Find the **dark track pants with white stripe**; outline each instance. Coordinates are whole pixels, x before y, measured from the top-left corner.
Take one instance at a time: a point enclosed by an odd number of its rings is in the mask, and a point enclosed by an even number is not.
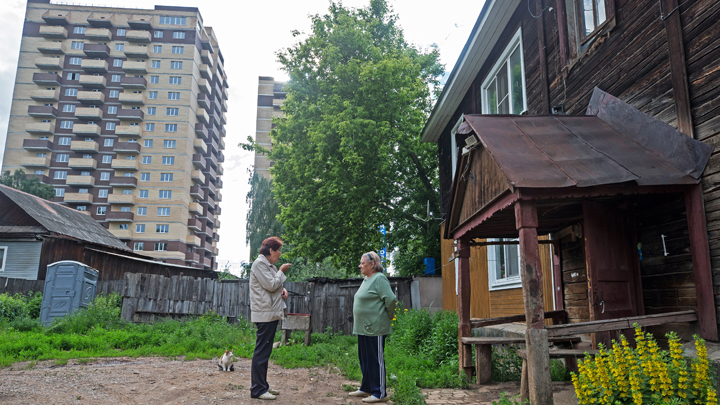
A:
[[[386,377],[384,355],[385,339],[387,335],[377,336],[372,336],[358,335],[358,347],[360,366],[362,374],[362,381],[360,391],[369,393],[378,398],[383,398],[387,396],[386,387]]]
[[[256,346],[254,352],[251,363],[251,398],[256,398],[267,392],[269,385],[267,381],[267,373],[269,360],[273,347],[273,342],[279,321],[269,322],[256,322],[257,332]]]

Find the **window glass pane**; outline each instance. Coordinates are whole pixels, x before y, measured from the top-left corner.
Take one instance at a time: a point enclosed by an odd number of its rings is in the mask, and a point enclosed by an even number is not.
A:
[[[596,26],[598,26],[603,23],[606,19],[605,5],[604,2],[606,0],[596,0],[596,15],[597,17]]]
[[[506,277],[514,277],[519,275],[518,251],[519,245],[505,245],[505,251],[508,265],[506,269]]]
[[[509,113],[516,114],[520,114],[524,109],[523,104],[522,68],[520,51],[520,47],[517,47],[510,57],[509,64],[510,62],[511,78],[512,100],[512,109]]]
[[[497,100],[496,79],[494,79],[489,86],[487,91],[488,103],[489,114],[497,114]]]
[[[498,98],[498,114],[509,114],[509,101],[508,80],[507,63],[498,72],[497,77],[496,75]]]
[[[583,28],[585,33],[583,37],[588,35],[594,31],[595,27],[593,13],[593,0],[581,0],[582,11],[581,11]]]

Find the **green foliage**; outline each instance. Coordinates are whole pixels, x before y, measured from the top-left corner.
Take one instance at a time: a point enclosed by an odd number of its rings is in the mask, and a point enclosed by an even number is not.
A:
[[[521,381],[522,359],[517,353],[517,348],[506,346],[494,346],[492,349],[492,379],[497,382],[516,381]]]
[[[570,372],[566,369],[564,365],[560,360],[556,359],[550,359],[550,365],[551,381],[571,381],[571,376]]]
[[[425,348],[426,342],[432,333],[433,327],[432,319],[428,311],[410,311],[407,309],[403,309],[399,305],[397,313],[400,314],[393,319],[393,334],[391,335],[392,345],[407,353],[415,355],[421,353]],[[457,325],[455,328],[457,337]]]
[[[16,169],[12,175],[9,170],[4,172],[0,178],[0,184],[2,184],[30,194],[49,200],[55,196],[55,192],[53,187],[49,185],[41,183],[37,177],[28,178],[24,170],[22,169]]]
[[[0,319],[11,321],[21,318],[26,318],[33,319],[39,317],[42,303],[42,292],[24,294],[20,293],[12,295],[6,293],[0,294]]]
[[[95,327],[101,328],[112,329],[121,328],[126,324],[120,317],[122,298],[118,293],[113,293],[109,295],[98,295],[92,303],[85,309],[76,311],[61,318],[55,318],[52,323],[49,329],[50,332],[60,334],[70,333],[75,334],[82,334]]]
[[[400,372],[397,377],[397,381],[394,385],[394,392],[390,399],[396,403],[406,405],[425,405],[426,403],[423,395],[416,383],[415,379],[406,373]]]
[[[493,401],[493,405],[512,405],[529,404],[529,401],[521,402],[519,398],[519,396],[512,396],[506,392],[500,393],[500,397],[499,401]]]
[[[274,121],[276,125],[272,132],[273,192],[281,208],[280,220],[285,226],[284,236],[293,247],[290,257],[302,257],[318,263],[330,256],[336,266],[349,272],[356,268],[359,252],[380,249],[382,236],[376,228],[380,223],[388,226],[387,242],[390,248],[398,247],[400,252],[395,268],[402,274],[422,274],[422,257],[440,257],[439,224],[433,220],[427,223],[413,216],[427,217],[427,201],[435,214],[439,213],[438,174],[436,161],[437,145],[422,142],[419,136],[433,103],[432,87],[443,70],[436,50],[425,53],[408,44],[392,11],[385,0],[371,0],[368,7],[360,9],[345,8],[341,3],[331,2],[327,14],[312,16],[312,31],[307,38],[278,53],[278,60],[291,79],[286,87],[288,94],[282,108],[285,116]]]
[[[340,269],[335,266],[330,258],[325,258],[320,264],[307,259],[297,257],[290,260],[291,265],[290,268],[286,274],[287,280],[293,282],[301,282],[314,277],[321,277],[342,279],[347,277],[345,271]]]
[[[250,246],[251,260],[254,260],[257,256],[263,240],[271,236],[281,236],[283,232],[283,225],[277,218],[280,213],[280,208],[271,191],[272,186],[272,182],[255,172],[253,172],[249,181],[251,187],[246,197],[246,201],[249,205],[246,221],[246,243]]]

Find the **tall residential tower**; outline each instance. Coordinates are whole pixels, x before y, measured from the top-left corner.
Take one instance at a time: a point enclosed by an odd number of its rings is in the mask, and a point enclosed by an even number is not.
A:
[[[258,86],[258,95],[256,125],[256,142],[265,149],[270,150],[272,145],[269,133],[273,127],[272,122],[272,118],[278,118],[284,116],[280,108],[286,96],[284,89],[285,82],[281,82],[275,81],[273,77],[260,76]],[[255,172],[269,180],[271,175],[269,170],[272,165],[265,154],[256,152],[254,167]]]
[[[215,270],[216,263],[222,179],[228,84],[218,43],[212,28],[205,26],[198,8],[156,6],[152,9],[133,9],[52,4],[47,0],[28,0],[2,171],[21,169],[56,188],[55,201],[86,211],[134,250],[167,262]]]

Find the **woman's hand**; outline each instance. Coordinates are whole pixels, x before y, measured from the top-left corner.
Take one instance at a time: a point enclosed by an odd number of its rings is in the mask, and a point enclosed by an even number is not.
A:
[[[281,296],[283,300],[286,300],[288,297],[288,293],[286,289],[284,287],[281,293]]]
[[[281,271],[284,273],[285,273],[289,270],[290,264],[291,263],[286,263],[282,265],[281,265],[279,269]]]

